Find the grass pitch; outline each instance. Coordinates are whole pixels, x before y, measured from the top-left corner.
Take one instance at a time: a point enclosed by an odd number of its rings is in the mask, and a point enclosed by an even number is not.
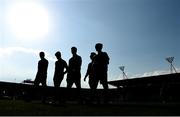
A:
[[[156,115],[156,116],[160,115],[163,116],[167,115],[171,116],[176,115],[180,115],[180,104],[167,104],[139,103],[126,103],[115,105],[110,104],[106,105],[102,104],[98,105],[96,104],[92,105],[82,104],[72,104],[74,103],[59,104],[53,105],[55,104],[42,104],[41,102],[35,101],[31,102],[27,102],[20,100],[0,100],[0,115],[3,116],[12,116],[14,115],[19,116],[23,115],[24,116],[42,116],[49,115],[47,116],[60,115],[67,115],[69,116],[74,115],[81,116],[79,115],[87,116],[91,116],[96,115],[96,116],[100,115],[104,116],[109,115],[107,116],[120,115],[137,116],[135,115],[142,116],[140,115],[147,116],[151,116]]]

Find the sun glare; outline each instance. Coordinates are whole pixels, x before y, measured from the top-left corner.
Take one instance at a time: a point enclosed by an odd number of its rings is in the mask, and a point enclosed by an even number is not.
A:
[[[48,13],[45,8],[38,4],[34,2],[28,2],[24,0],[20,2],[14,3],[12,5],[9,9],[7,13],[7,21],[11,31],[17,38],[28,39],[32,40],[33,39],[40,39],[44,37],[48,34],[49,30],[49,20]]]

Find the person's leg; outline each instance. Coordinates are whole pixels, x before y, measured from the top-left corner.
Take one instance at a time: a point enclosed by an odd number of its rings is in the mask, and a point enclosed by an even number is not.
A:
[[[59,88],[61,85],[61,83],[63,79],[63,77],[60,77],[58,84]]]
[[[75,83],[77,89],[81,89],[81,74],[80,73],[76,73],[75,75],[74,73],[74,77],[75,81],[74,79]]]
[[[46,102],[47,90],[46,92],[47,88],[46,90],[47,86],[46,81],[46,75],[41,82],[42,84],[42,89],[41,87],[42,91],[42,103],[45,103]]]
[[[60,103],[64,103],[64,98],[62,94],[62,92],[60,92],[60,86],[63,79],[62,75],[61,77],[59,77],[57,85],[58,85],[57,89],[56,90],[57,99],[59,102]]]
[[[102,74],[101,78],[101,82],[103,86],[103,87],[106,91],[108,89],[107,76],[107,72],[106,72]]]
[[[93,89],[97,89],[99,81],[98,79],[95,79],[93,85]]]
[[[36,78],[34,81],[34,85],[37,86],[39,86],[40,82],[40,78]]]
[[[76,74],[75,79],[76,77],[75,84],[77,89],[76,98],[77,96],[77,100],[81,105],[83,102],[83,101],[81,93],[81,79],[80,81],[81,77],[80,74]]]
[[[108,85],[107,81],[102,81],[103,88],[106,90],[108,89]]]
[[[75,80],[75,84],[77,89],[81,89],[81,84],[79,79],[77,80]]]
[[[100,80],[99,79],[100,77],[99,72],[95,72],[94,74],[93,81],[92,93],[93,97],[92,95],[93,101],[95,101],[96,103],[100,103],[100,97],[97,90],[98,84]]]
[[[54,87],[57,87],[58,86],[57,81],[57,79],[53,79]]]
[[[46,87],[47,86],[46,82],[46,78],[42,78],[44,79],[41,81],[43,87]]]
[[[34,81],[34,85],[33,90],[29,88],[28,88],[26,93],[25,94],[25,100],[30,101],[31,101],[33,96],[36,95],[40,94],[38,93],[41,92],[39,88],[39,84],[41,83],[41,79],[39,75],[37,73],[35,80]]]
[[[90,103],[93,103],[98,100],[97,97],[98,99],[97,90],[98,80],[90,79],[92,80],[88,79],[90,80],[89,83],[91,89],[90,90]]]
[[[67,83],[67,88],[71,88],[73,84],[73,76],[70,72],[69,74],[68,72],[66,81]]]
[[[72,88],[73,82],[72,80],[68,80],[67,83],[67,88]]]
[[[59,87],[57,78],[55,78],[53,79],[54,83],[54,96],[53,103],[55,103],[57,101],[58,97],[58,85]]]
[[[102,75],[101,79],[102,77],[101,82],[102,84],[104,89],[103,93],[104,101],[105,105],[108,101],[108,88],[107,77],[107,73],[102,74]]]

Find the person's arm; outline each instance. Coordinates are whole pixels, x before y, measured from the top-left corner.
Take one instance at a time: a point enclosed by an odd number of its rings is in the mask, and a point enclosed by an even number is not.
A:
[[[109,63],[109,61],[110,59],[107,53],[105,52],[104,52],[106,59],[108,65]]]
[[[84,78],[84,80],[85,82],[88,75],[87,73]]]
[[[84,78],[84,80],[85,82],[88,75],[89,75],[90,65],[89,63],[86,74]]]
[[[47,73],[49,63],[47,59],[46,62],[46,71]]]
[[[68,70],[68,66],[66,62],[64,60],[65,68],[66,69],[64,73],[65,74],[66,74]]]
[[[81,68],[82,63],[82,59],[79,55],[79,67]]]

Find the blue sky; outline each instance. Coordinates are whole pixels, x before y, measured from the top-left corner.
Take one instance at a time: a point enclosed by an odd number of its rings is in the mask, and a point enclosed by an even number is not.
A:
[[[90,52],[95,51],[94,46],[98,41],[104,44],[104,51],[106,51],[110,57],[109,71],[108,72],[109,76],[108,80],[117,80],[122,78],[121,71],[117,68],[123,64],[125,67],[125,71],[129,77],[133,77],[166,73],[169,73],[169,65],[165,60],[166,57],[173,56],[175,57],[174,64],[178,71],[180,67],[180,56],[179,52],[180,48],[179,44],[180,42],[180,0],[46,0],[32,1],[47,10],[49,21],[49,25],[50,25],[48,34],[41,39],[32,40],[30,39],[20,39],[11,33],[7,23],[6,16],[8,12],[9,6],[15,4],[10,0],[1,0],[0,3],[0,80],[5,81],[21,82],[23,80],[29,78],[34,80],[37,69],[37,63],[39,59],[38,52],[42,50],[46,52],[49,60],[48,77],[48,85],[52,85],[52,82],[54,70],[54,60],[55,58],[54,53],[57,51],[61,51],[63,60],[68,61],[71,56],[70,48],[75,45],[78,49],[78,53],[82,58],[82,78],[84,77],[87,67],[87,65],[90,61],[89,56]],[[88,87],[88,83],[82,80],[82,87]],[[62,86],[66,86],[65,77]]]

